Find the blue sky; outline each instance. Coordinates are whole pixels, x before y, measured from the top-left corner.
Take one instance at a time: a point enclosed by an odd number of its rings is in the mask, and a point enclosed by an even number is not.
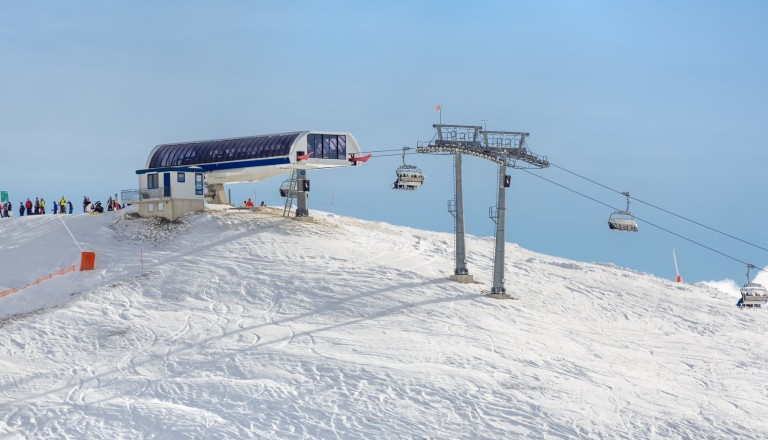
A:
[[[528,147],[560,166],[651,203],[767,248],[764,170],[767,158],[768,66],[765,54],[767,3],[744,1],[651,1],[423,2],[87,1],[0,3],[0,39],[2,104],[0,111],[1,186],[15,203],[27,197],[99,199],[137,185],[135,170],[142,167],[155,144],[311,129],[350,131],[366,150],[395,149],[431,139],[438,116],[433,106],[442,104],[444,123],[480,124],[487,119],[489,129],[531,132]],[[605,224],[611,210],[523,172],[512,171],[513,184],[507,195],[507,240],[536,251],[584,261],[607,262],[673,279],[671,248],[675,247],[685,281],[732,279],[742,282],[745,270],[740,263],[642,223],[638,234],[611,233]],[[448,157],[413,155],[406,159],[422,168],[429,178],[420,192],[402,193],[390,189],[400,157],[376,157],[364,167],[314,173],[309,208],[337,213],[438,231],[453,231],[452,217],[446,212],[446,200],[452,198],[451,163]],[[478,236],[494,234],[487,207],[495,204],[495,165],[468,157],[465,161],[467,231]],[[637,215],[733,257],[763,267],[768,265],[768,253],[635,203],[630,206]],[[621,196],[551,167],[537,173],[620,209],[625,204]],[[234,200],[252,197],[278,205],[279,178],[231,187]]]

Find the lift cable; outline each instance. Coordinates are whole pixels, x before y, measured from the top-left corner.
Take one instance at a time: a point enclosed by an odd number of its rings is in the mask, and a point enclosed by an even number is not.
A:
[[[402,148],[393,149],[373,150],[366,150],[365,153],[374,153],[391,152],[398,151],[402,152],[403,148],[410,149],[414,149],[411,147],[400,147]]]
[[[403,156],[402,150],[400,153],[384,154],[372,154],[372,157],[376,158],[383,157]],[[416,154],[414,153],[405,153],[408,154]]]
[[[737,258],[727,254],[689,238],[634,215],[634,217],[639,220],[650,225],[668,233],[676,236],[720,255],[745,265],[753,267],[760,271],[768,272],[762,269],[756,267],[750,263],[745,262]],[[544,177],[525,169],[520,169],[523,171],[536,177],[569,191],[607,207],[617,211],[617,208],[566,186]]]
[[[696,221],[645,201],[639,199],[635,197],[629,196],[629,198],[681,219],[688,221],[704,228],[751,246],[768,252],[768,249]],[[691,239],[636,216],[634,217],[640,220],[659,229],[688,241],[711,251],[743,264],[750,265],[750,264]],[[615,189],[582,175],[553,163],[549,162],[551,166],[555,167],[561,170],[599,186],[616,193],[625,195],[625,193]],[[558,183],[522,168],[523,171],[591,200],[614,210],[618,209],[605,203]],[[372,153],[399,152],[390,154],[376,154],[372,157],[386,157],[401,156],[403,153],[403,148],[397,149],[390,149],[369,151]],[[405,154],[417,154],[414,152],[406,151]]]
[[[649,206],[671,215],[690,222],[702,227],[730,238],[768,252],[767,248],[755,244],[727,233],[711,227],[681,215],[675,213],[642,200],[638,199],[635,197],[630,196],[631,199]],[[585,180],[609,190],[623,195],[624,193],[600,183],[550,162],[550,165]]]

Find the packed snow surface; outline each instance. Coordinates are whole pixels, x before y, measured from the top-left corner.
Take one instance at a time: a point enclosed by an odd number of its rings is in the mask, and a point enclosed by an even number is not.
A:
[[[493,239],[467,238],[468,265],[479,284],[458,284],[447,279],[453,268],[453,236],[315,212],[316,223],[298,222],[281,216],[281,209],[267,208],[254,211],[214,211],[188,216],[174,223],[136,217],[130,210],[99,215],[39,216],[0,220],[0,290],[20,286],[79,261],[81,249],[96,251],[96,271],[68,273],[0,299],[0,438],[139,438],[470,439],[535,438],[768,438],[766,366],[768,362],[768,309],[739,310],[733,297],[712,287],[680,284],[606,264],[584,263],[543,255],[507,243],[505,286],[518,300],[485,298],[492,278]]]

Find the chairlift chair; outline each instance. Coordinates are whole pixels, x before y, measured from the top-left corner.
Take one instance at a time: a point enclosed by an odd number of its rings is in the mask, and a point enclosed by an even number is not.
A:
[[[620,210],[616,211],[610,215],[608,221],[609,229],[618,231],[637,232],[638,228],[637,224],[633,215],[629,210],[629,201],[630,195],[627,191],[623,193],[627,199],[627,206],[626,210]]]
[[[291,189],[291,179],[289,179],[284,181],[281,185],[279,189],[280,196],[284,198],[287,197],[296,198],[298,194],[295,188]]]
[[[402,190],[415,190],[422,185],[425,179],[424,173],[417,167],[413,165],[407,165],[405,162],[405,153],[408,147],[403,147],[403,164],[397,168],[396,173],[397,178],[393,185],[393,189]]]
[[[763,285],[756,283],[751,283],[749,275],[750,269],[754,268],[756,267],[748,263],[747,268],[747,283],[740,288],[741,298],[736,305],[742,308],[760,307],[768,302],[768,290]]]

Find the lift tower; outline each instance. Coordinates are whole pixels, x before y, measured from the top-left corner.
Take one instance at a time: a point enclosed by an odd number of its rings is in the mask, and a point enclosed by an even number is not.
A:
[[[454,273],[450,278],[455,281],[466,283],[474,282],[473,276],[469,274],[466,263],[465,233],[464,220],[462,170],[462,152],[471,151],[480,147],[480,132],[483,127],[466,125],[450,125],[436,124],[432,126],[437,130],[436,136],[427,148],[432,148],[439,152],[449,152],[454,154],[454,200],[448,200],[448,211],[454,216],[455,246],[455,266]],[[434,151],[421,151],[417,147],[417,152],[421,153]]]
[[[463,203],[461,185],[461,154],[471,155],[499,164],[498,197],[495,214],[491,208],[491,217],[497,223],[496,235],[493,282],[491,295],[498,298],[511,298],[506,292],[504,285],[505,203],[505,189],[510,183],[506,173],[506,168],[545,168],[550,165],[546,158],[529,152],[525,142],[530,133],[505,131],[488,131],[479,126],[434,124],[438,134],[428,146],[416,148],[417,153],[451,153],[460,159],[455,161],[456,187],[455,211],[456,225],[456,263],[455,276],[461,275],[459,271],[464,270],[464,275],[469,275],[466,271],[466,258],[464,244]]]

